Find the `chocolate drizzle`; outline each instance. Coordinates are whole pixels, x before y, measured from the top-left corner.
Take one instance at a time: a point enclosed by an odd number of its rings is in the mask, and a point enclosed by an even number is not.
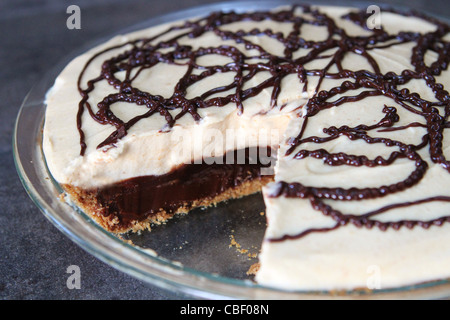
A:
[[[244,102],[267,88],[272,88],[271,107],[277,107],[282,80],[289,75],[295,74],[304,86],[298,90],[309,91],[308,77],[320,77],[314,93],[305,106],[307,113],[297,136],[290,139],[287,154],[299,160],[309,157],[320,159],[328,166],[389,166],[401,158],[414,162],[414,169],[405,180],[390,185],[368,188],[320,188],[305,186],[301,182],[289,183],[280,181],[271,196],[309,199],[312,207],[319,212],[334,219],[336,223],[334,227],[321,229],[309,229],[297,235],[287,235],[270,241],[300,238],[314,232],[326,232],[351,223],[359,227],[387,229],[411,228],[418,226],[425,228],[450,221],[450,215],[424,221],[404,220],[393,222],[382,222],[373,218],[389,210],[432,202],[450,202],[450,196],[442,195],[404,203],[393,204],[362,215],[345,214],[326,204],[324,200],[351,201],[379,198],[404,191],[418,184],[426,174],[430,164],[420,156],[419,151],[428,148],[431,160],[450,173],[450,162],[443,153],[443,132],[450,127],[450,95],[436,79],[447,68],[450,61],[450,43],[443,39],[450,31],[449,25],[417,13],[406,14],[424,19],[437,27],[429,33],[408,32],[390,33],[382,28],[371,30],[368,36],[351,36],[332,19],[318,9],[307,6],[294,6],[290,9],[274,12],[234,13],[215,12],[203,18],[173,26],[153,37],[134,40],[99,52],[90,59],[79,76],[78,86],[81,97],[77,119],[82,156],[86,149],[81,116],[85,111],[100,124],[111,125],[117,129],[97,147],[112,146],[127,134],[129,129],[141,119],[159,115],[166,119],[168,130],[182,117],[189,115],[196,121],[200,121],[199,108],[220,107],[234,103],[239,114],[245,113]],[[384,116],[377,124],[324,128],[325,137],[303,137],[310,119],[325,110],[374,96],[388,97],[398,107],[382,105]],[[173,95],[167,98],[135,87],[132,83],[144,69],[152,68],[158,63],[182,65],[188,69],[175,86]],[[301,149],[301,144],[308,143],[320,144],[345,136],[352,141],[362,140],[369,144],[378,144],[397,148],[386,159],[381,156],[370,159],[364,156],[330,152],[322,148],[314,150]],[[399,74],[392,72],[383,73],[371,51],[400,45],[405,43],[414,43],[411,55],[412,70],[405,69]],[[197,38],[210,31],[223,40],[231,40],[259,53],[248,57],[235,46],[225,45],[196,49],[179,42],[182,37]],[[264,20],[293,24],[291,32],[286,35],[267,29],[240,30],[235,32],[227,31],[220,27],[235,22]],[[233,82],[225,86],[217,87],[191,99],[186,98],[189,87],[217,73],[232,72],[236,75]],[[416,127],[426,129],[420,144],[412,145],[388,138],[379,137],[379,133],[397,131]],[[143,113],[127,121],[119,119],[110,108],[117,101],[143,106]],[[97,104],[98,111],[94,112],[87,99],[99,81],[106,81],[118,91],[107,96]],[[122,53],[104,61],[99,76],[82,84],[83,77],[89,65],[104,54],[117,49],[123,49]],[[268,36],[284,45],[283,57],[272,54],[259,45],[250,41],[248,36]],[[435,101],[427,101],[417,93],[401,88],[413,80],[421,80],[434,92]],[[321,26],[328,30],[328,37],[321,41],[309,41],[302,37],[301,29],[303,25]],[[343,67],[342,61],[350,52],[366,59],[369,70],[348,70]],[[197,63],[198,58],[213,54],[225,56],[233,61],[224,65],[202,66]],[[367,13],[362,10],[353,12],[341,17],[366,30]],[[423,118],[423,122],[414,122],[401,126],[395,126],[400,119],[397,108],[401,108]],[[271,77],[255,86],[244,89],[246,84],[259,72],[270,71]],[[348,79],[330,90],[320,89],[324,79]],[[318,59],[330,59],[324,69],[307,69],[305,65]],[[430,66],[424,62],[428,51],[434,52],[438,57]],[[305,55],[294,58],[294,53],[300,49],[308,49]],[[124,80],[119,80],[117,73],[122,71],[126,74]],[[300,7],[306,15],[298,16],[295,10]],[[230,91],[234,92],[221,97],[211,96]],[[177,30],[175,37],[161,39]],[[393,9],[382,9],[396,13]],[[378,132],[376,138],[371,132]],[[352,95],[354,89],[359,93]]]

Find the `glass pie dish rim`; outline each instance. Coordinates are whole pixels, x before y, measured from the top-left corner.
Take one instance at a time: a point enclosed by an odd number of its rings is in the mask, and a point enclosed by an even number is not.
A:
[[[90,48],[106,40],[100,39],[74,52],[44,76],[42,80],[27,94],[20,108],[15,124],[13,136],[13,152],[15,164],[21,181],[29,196],[46,217],[62,232],[86,251],[115,268],[160,288],[189,295],[197,298],[214,299],[232,298],[238,299],[358,299],[415,298],[444,298],[450,296],[450,281],[443,280],[391,289],[376,290],[372,292],[354,290],[338,294],[331,292],[311,291],[287,291],[275,288],[271,288],[246,280],[235,279],[197,270],[166,259],[146,250],[134,246],[106,231],[90,219],[85,213],[69,206],[57,198],[62,190],[47,170],[41,146],[41,130],[44,122],[45,96],[56,76],[71,59]],[[255,1],[240,2],[237,8],[235,2],[227,2],[204,5],[171,13],[144,21],[122,31],[126,33],[166,22],[203,14],[215,10],[242,10],[258,8],[268,8],[278,5],[297,3],[293,1]],[[369,6],[361,2],[349,2],[348,5],[359,6]],[[330,4],[330,2],[315,1],[314,4]]]

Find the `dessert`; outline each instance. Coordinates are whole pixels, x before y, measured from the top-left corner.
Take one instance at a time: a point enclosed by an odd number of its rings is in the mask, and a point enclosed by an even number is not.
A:
[[[118,36],[76,58],[62,71],[47,95],[43,147],[49,170],[71,200],[107,230],[119,233],[149,228],[151,224],[165,221],[177,213],[262,191],[266,202],[268,227],[259,258],[260,263],[256,276],[257,283],[289,290],[342,290],[360,288],[389,288],[448,278],[450,274],[450,165],[446,157],[450,149],[447,139],[449,107],[449,26],[437,20],[417,14],[403,14],[385,8],[381,12],[380,25],[368,29],[366,10],[343,7],[298,5],[251,12],[217,12]]]

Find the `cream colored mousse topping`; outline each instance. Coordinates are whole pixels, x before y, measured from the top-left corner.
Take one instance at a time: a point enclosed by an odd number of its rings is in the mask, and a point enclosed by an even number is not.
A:
[[[259,284],[290,290],[342,290],[359,288],[384,289],[450,278],[450,189],[448,128],[450,75],[448,68],[450,35],[448,26],[433,19],[382,9],[377,19],[380,24],[368,29],[366,9],[319,6],[279,7],[271,11],[239,13],[218,13],[159,26],[116,37],[76,58],[61,72],[47,96],[43,147],[49,170],[59,183],[84,188],[99,188],[134,177],[166,174],[181,165],[234,150],[256,146],[271,146],[279,150],[274,180],[263,189],[268,225],[260,256],[260,268],[255,278]]]

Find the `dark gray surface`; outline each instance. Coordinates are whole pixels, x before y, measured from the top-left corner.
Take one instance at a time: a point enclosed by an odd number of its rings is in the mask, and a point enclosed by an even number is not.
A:
[[[25,95],[47,70],[80,46],[84,46],[88,42],[111,34],[135,23],[162,14],[207,3],[212,3],[221,1],[182,0],[160,1],[111,1],[93,0],[89,1],[1,0],[0,5],[0,176],[0,206],[0,300],[35,299],[182,299],[187,297],[170,293],[138,280],[113,268],[97,259],[80,248],[55,228],[40,212],[27,195],[17,176],[12,155],[12,136],[15,118]],[[409,1],[390,1],[395,4],[407,3],[419,10],[425,10],[446,17],[450,17],[450,0],[411,0]],[[81,9],[81,30],[67,30],[66,25],[67,14],[65,9],[72,4],[77,4]],[[66,282],[69,275],[66,271],[70,265],[80,266],[81,276],[81,289],[68,289]]]

